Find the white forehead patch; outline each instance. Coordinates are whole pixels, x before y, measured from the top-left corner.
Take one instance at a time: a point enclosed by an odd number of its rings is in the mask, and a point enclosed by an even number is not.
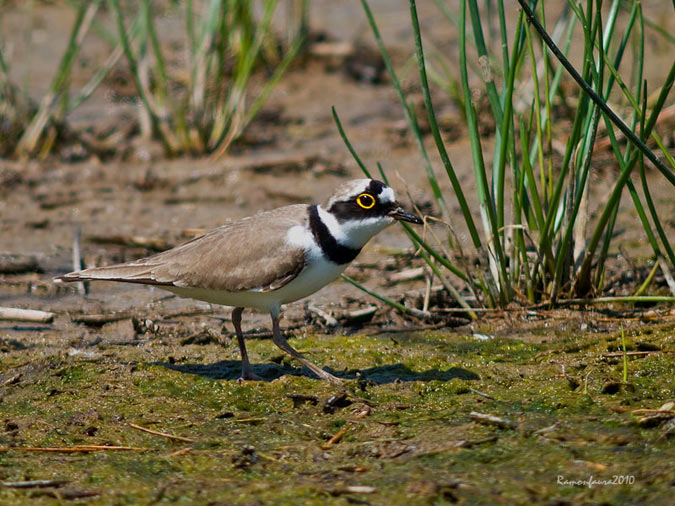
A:
[[[371,179],[356,179],[348,182],[342,185],[334,195],[327,201],[326,209],[329,209],[334,202],[345,201],[353,198],[362,193],[367,192],[372,181]],[[384,186],[380,192],[376,196],[380,202],[386,204],[395,202],[396,198],[393,189],[388,186]]]
[[[391,203],[396,201],[395,196],[395,194],[392,188],[388,186],[383,189],[379,195],[379,200],[384,203]]]

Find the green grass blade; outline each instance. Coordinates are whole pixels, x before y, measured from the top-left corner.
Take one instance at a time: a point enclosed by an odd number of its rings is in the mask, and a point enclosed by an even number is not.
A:
[[[629,160],[621,171],[610,196],[607,204],[605,208],[598,219],[596,226],[587,246],[587,252],[581,267],[576,277],[581,280],[587,279],[590,273],[593,257],[605,227],[613,211],[612,208],[617,203],[620,198],[621,192],[633,169],[641,151],[634,151]],[[665,82],[661,89],[660,93],[642,132],[643,135],[649,136],[656,122],[656,120],[664,104],[667,96],[675,80],[675,61],[671,67]],[[587,289],[587,285],[583,284],[581,289]]]
[[[79,5],[76,16],[64,54],[57,68],[57,72],[40,104],[39,108],[24,131],[15,148],[15,155],[24,156],[35,152],[45,129],[50,120],[55,121],[61,121],[68,108],[68,88],[73,65],[100,4],[100,0],[96,0],[90,3],[83,2]]]
[[[497,275],[500,281],[500,296],[503,302],[510,300],[511,296],[510,284],[506,270],[506,261],[497,224],[497,217],[493,199],[490,193],[482,151],[482,147],[478,130],[475,110],[472,106],[468,78],[465,37],[466,23],[466,0],[463,0],[460,5],[460,68],[461,80],[465,98],[465,112],[470,138],[480,207],[486,233],[491,237],[489,247],[494,249],[496,258],[494,260],[497,264]]]
[[[340,135],[343,141],[351,154],[361,169],[367,177],[373,179],[369,171],[356,152],[348,138],[344,130],[336,110],[334,106],[331,107],[332,114]]]
[[[626,182],[628,190],[648,239],[656,257],[658,258],[662,256],[657,240],[653,232],[637,191],[630,177]],[[596,269],[595,282],[596,286],[599,286],[604,268],[604,264],[619,207],[618,202],[613,206],[613,212],[611,216],[606,229],[605,238]],[[616,138],[615,132],[609,119],[605,117],[605,121],[609,138],[619,167],[622,172],[626,169],[626,162],[621,153],[619,144]]]
[[[167,88],[169,86],[165,60],[155,28],[155,24],[151,8],[151,0],[143,0],[142,12],[144,17],[146,33],[149,37],[154,58],[156,71],[155,76],[156,98],[159,105],[164,109],[167,105],[168,95]]]
[[[470,210],[460,183],[449,157],[441,136],[433,106],[427,78],[425,60],[417,11],[415,1],[411,0],[410,5],[411,17],[416,50],[417,62],[421,85],[430,128],[440,157],[444,166],[451,183],[459,204],[474,245],[477,249],[481,247],[481,241]]]
[[[468,3],[470,17],[479,60],[485,62],[480,65],[484,71],[482,77],[486,87],[488,97],[492,110],[496,125],[501,125],[503,118],[503,112],[492,73],[489,70],[489,62],[490,60],[483,33],[482,25],[479,8],[476,0],[466,0]],[[500,131],[497,131],[498,136]]]
[[[243,127],[245,128],[253,118],[259,111],[288,68],[291,63],[295,58],[305,43],[305,37],[301,33],[293,42],[288,50],[271,75],[268,79],[258,97],[252,103],[247,112]]]
[[[370,290],[355,280],[343,274],[342,273],[341,278],[369,295],[402,312],[421,319],[428,319],[432,316],[430,313],[419,310],[415,308],[411,308],[397,302],[389,298]]]
[[[663,227],[649,190],[644,163],[644,160],[641,156],[639,160],[639,174],[642,186],[643,193],[655,228],[666,252],[670,261],[671,265],[675,266],[675,255],[663,228]],[[644,89],[643,110],[646,114],[647,104],[647,88],[645,84]],[[641,124],[640,122],[641,134],[644,137],[644,122],[645,114],[643,114]]]
[[[174,148],[168,140],[159,126],[160,121],[146,93],[141,79],[137,60],[132,51],[118,0],[108,0],[108,4],[110,9],[114,14],[120,40],[125,55],[136,84],[137,90],[142,104],[151,121],[153,131],[159,139],[167,153],[174,154]]]
[[[456,289],[449,283],[444,274],[436,265],[425,251],[420,251],[421,255],[429,267],[439,279],[446,290],[455,301],[463,308],[467,309],[467,313],[470,317],[473,320],[477,319],[477,314],[473,311],[471,307]]]
[[[428,181],[435,199],[444,217],[449,216],[447,204],[441,191],[435,175],[420,133],[419,126],[409,106],[406,101],[400,82],[396,74],[388,52],[385,47],[373,15],[368,4],[367,0],[361,0],[362,5],[382,57],[393,84],[418,148],[422,156]]]
[[[630,129],[616,114],[582,77],[562,53],[549,36],[544,30],[534,14],[527,4],[526,0],[518,0],[531,23],[537,30],[546,43],[549,48],[568,72],[590,98],[610,119],[622,132],[657,168],[668,180],[671,184],[675,186],[675,173],[671,172],[646,145],[643,141],[636,136]]]
[[[71,101],[68,108],[69,112],[73,111],[88,99],[94,92],[123,55],[124,55],[122,45],[117,38],[117,43],[112,51],[108,56],[102,66],[97,69],[91,79],[86,83],[75,97]],[[139,34],[141,26],[141,17],[139,13],[130,27],[128,34],[129,40],[134,40]]]

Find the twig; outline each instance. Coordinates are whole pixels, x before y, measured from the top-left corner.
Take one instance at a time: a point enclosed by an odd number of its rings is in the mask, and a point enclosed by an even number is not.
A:
[[[266,418],[260,417],[251,417],[249,418],[231,419],[230,422],[237,423],[255,423],[262,422],[266,420]]]
[[[11,377],[1,382],[0,383],[0,387],[3,386],[10,385],[18,383],[21,377],[22,377],[22,373],[17,373]]]
[[[53,453],[86,453],[96,451],[147,451],[151,448],[138,447],[120,446],[94,445],[74,445],[76,446],[64,447],[0,447],[0,453],[12,451],[40,452]]]
[[[377,490],[375,487],[364,485],[352,485],[348,486],[328,489],[327,492],[332,496],[336,497],[347,494],[373,494],[377,492]],[[351,500],[347,502],[358,504],[371,504],[366,501],[356,500]]]
[[[498,400],[493,397],[485,393],[479,391],[475,389],[470,387],[469,390],[474,393],[485,398],[492,400]]]
[[[377,492],[377,490],[375,487],[362,485],[351,485],[353,486],[348,486],[344,489],[346,493],[363,494],[373,494]]]
[[[421,278],[425,275],[425,267],[417,267],[400,271],[393,274],[388,279],[391,284],[402,282],[415,280]]]
[[[423,300],[422,311],[428,312],[429,308],[433,278],[434,273],[431,269],[427,268],[425,278],[425,288]],[[433,258],[429,261],[432,263],[435,262]]]
[[[101,314],[89,314],[71,315],[71,320],[75,323],[81,323],[86,325],[99,326],[112,322],[131,318],[131,314],[125,311],[124,312]]]
[[[610,352],[601,354],[601,357],[606,358],[618,357],[627,356],[644,356],[652,354],[664,353],[666,354],[671,353],[675,353],[675,350],[653,350],[649,351],[636,351],[626,352],[622,351],[616,352]]]
[[[334,327],[339,325],[338,321],[332,316],[328,313],[324,311],[313,305],[309,305],[307,308],[310,312],[315,314],[324,320],[327,326]]]
[[[59,487],[69,482],[69,480],[29,480],[27,481],[1,482],[0,486],[8,488],[15,488],[24,489],[31,488],[54,487]]]
[[[135,429],[154,435],[174,440],[179,441],[191,443],[196,441],[195,439],[179,436],[173,435],[168,433],[157,431],[131,423],[128,423],[128,426]]]
[[[341,429],[324,444],[320,447],[325,450],[326,450],[331,448],[340,441],[340,440],[345,434],[351,426],[351,423],[346,423]]]
[[[628,296],[624,297],[608,297],[586,298],[560,299],[556,302],[559,306],[564,305],[570,305],[574,304],[581,305],[587,305],[609,303],[675,303],[675,297],[669,296],[637,296],[639,297]],[[550,305],[550,302],[545,302],[531,307],[534,308],[541,307]]]
[[[169,457],[179,456],[188,454],[188,453],[192,452],[193,449],[188,447],[189,448],[183,448],[175,451],[169,454]]]
[[[507,419],[498,417],[490,414],[486,414],[475,412],[471,412],[469,415],[471,419],[477,422],[490,425],[494,425],[502,428],[515,429],[518,427],[518,423]]]
[[[556,421],[556,423],[538,430],[533,432],[533,434],[538,435],[545,437],[547,437],[544,435],[555,430],[558,428],[559,425]]]
[[[52,322],[55,316],[55,313],[36,310],[14,308],[0,307],[0,320],[23,321],[41,323],[48,323]]]
[[[368,289],[353,279],[343,274],[342,273],[341,278],[351,284],[375,298],[395,308],[404,313],[406,313],[420,319],[430,319],[434,317],[431,313],[421,311],[415,308],[408,307],[372,291]]]
[[[452,308],[434,308],[434,313],[465,313],[469,311],[465,308],[458,308],[454,307]],[[478,313],[499,313],[505,311],[500,308],[471,308],[470,311]]]
[[[56,498],[59,504],[63,504],[63,500],[74,500],[86,498],[96,497],[101,495],[101,492],[94,490],[65,489],[63,490],[46,488],[48,489],[36,491],[31,494],[31,497],[44,496]]]
[[[369,307],[361,308],[356,310],[348,311],[340,316],[349,321],[360,320],[364,319],[376,313],[379,308],[376,306],[367,306]]]

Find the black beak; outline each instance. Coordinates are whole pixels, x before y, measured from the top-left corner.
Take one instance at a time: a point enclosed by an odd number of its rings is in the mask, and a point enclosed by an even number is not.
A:
[[[408,212],[400,206],[396,206],[395,208],[388,212],[388,215],[398,221],[403,221],[412,223],[417,224],[423,224],[423,221],[418,217]]]

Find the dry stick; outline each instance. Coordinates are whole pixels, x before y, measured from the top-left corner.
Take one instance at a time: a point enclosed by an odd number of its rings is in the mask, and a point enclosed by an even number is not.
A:
[[[138,447],[118,446],[96,445],[74,445],[76,446],[64,447],[0,447],[0,453],[5,453],[11,451],[41,452],[52,453],[86,453],[94,451],[147,451],[151,450],[150,448]]]
[[[55,487],[59,487],[69,482],[69,480],[29,480],[27,481],[1,482],[0,486],[8,488],[17,488],[21,489],[32,488]]]
[[[592,299],[586,298],[560,299],[557,302],[559,306],[570,304],[587,305],[592,304],[615,303],[637,303],[641,302],[658,303],[671,303],[675,302],[675,297],[669,296],[640,296],[636,297],[628,296],[623,296],[613,297],[609,296],[607,297],[597,297]]]
[[[36,310],[14,308],[0,307],[0,320],[22,321],[40,323],[48,323],[52,322],[55,316],[55,313]]]
[[[87,325],[91,325],[95,326],[132,318],[132,313],[123,310],[122,312],[105,314],[87,314],[71,315],[71,320],[75,323],[81,323]]]
[[[631,413],[636,414],[656,414],[675,415],[675,411],[673,410],[652,409],[646,408],[642,408],[640,409],[636,409],[631,411]]]
[[[351,426],[351,423],[346,423],[341,429],[324,444],[320,447],[325,450],[326,450],[331,448],[340,441],[340,440]]]
[[[645,356],[653,354],[670,354],[675,353],[675,350],[652,350],[650,351],[637,351],[624,352],[622,351],[618,352],[614,352],[604,353],[600,356],[604,358],[609,358],[627,356]]]
[[[351,485],[344,488],[344,493],[363,494],[373,494],[377,492],[377,490],[375,487],[363,485]]]
[[[668,286],[672,295],[675,296],[675,279],[670,271],[669,267],[665,259],[660,256],[657,260],[658,265],[660,266],[665,279]]]
[[[675,314],[672,315],[660,313],[656,314],[647,314],[641,313],[639,317],[608,318],[598,318],[594,321],[599,322],[613,322],[636,321],[651,321],[675,318]]]
[[[423,301],[422,312],[428,312],[430,300],[433,277],[434,273],[430,268],[426,268],[425,279],[425,288]],[[435,259],[431,258],[431,262],[433,263]]]
[[[128,426],[135,429],[154,435],[178,441],[192,443],[196,441],[195,439],[180,436],[176,436],[168,433],[156,431],[148,428],[137,425],[132,423],[128,423]]]
[[[256,423],[265,421],[268,418],[260,417],[252,417],[248,418],[232,419],[230,421],[233,423]]]
[[[356,320],[367,317],[367,316],[371,316],[376,313],[379,308],[376,306],[367,306],[367,307],[345,312],[341,317],[349,321]]]
[[[22,376],[22,373],[18,373],[7,379],[1,382],[0,383],[0,387],[8,385],[10,385],[18,383]]]
[[[498,417],[494,415],[475,412],[472,411],[469,415],[471,419],[477,422],[490,425],[494,425],[502,428],[515,429],[518,427],[518,423],[514,421],[507,419]]]
[[[397,272],[389,276],[389,280],[392,284],[395,283],[409,281],[425,276],[425,271],[424,267],[416,267]]]
[[[324,311],[313,305],[309,305],[307,308],[310,312],[315,314],[324,320],[327,326],[332,327],[338,326],[338,321],[332,316],[328,313]]]
[[[496,400],[495,398],[487,394],[470,387],[469,390],[474,393],[485,398],[492,400]]]
[[[188,454],[188,453],[192,452],[193,449],[188,447],[189,448],[183,448],[175,451],[169,454],[169,457],[179,456]]]
[[[433,312],[440,313],[438,312],[449,313],[465,313],[468,311],[464,308],[435,308]],[[478,313],[501,313],[505,311],[501,308],[471,308],[471,311]]]

